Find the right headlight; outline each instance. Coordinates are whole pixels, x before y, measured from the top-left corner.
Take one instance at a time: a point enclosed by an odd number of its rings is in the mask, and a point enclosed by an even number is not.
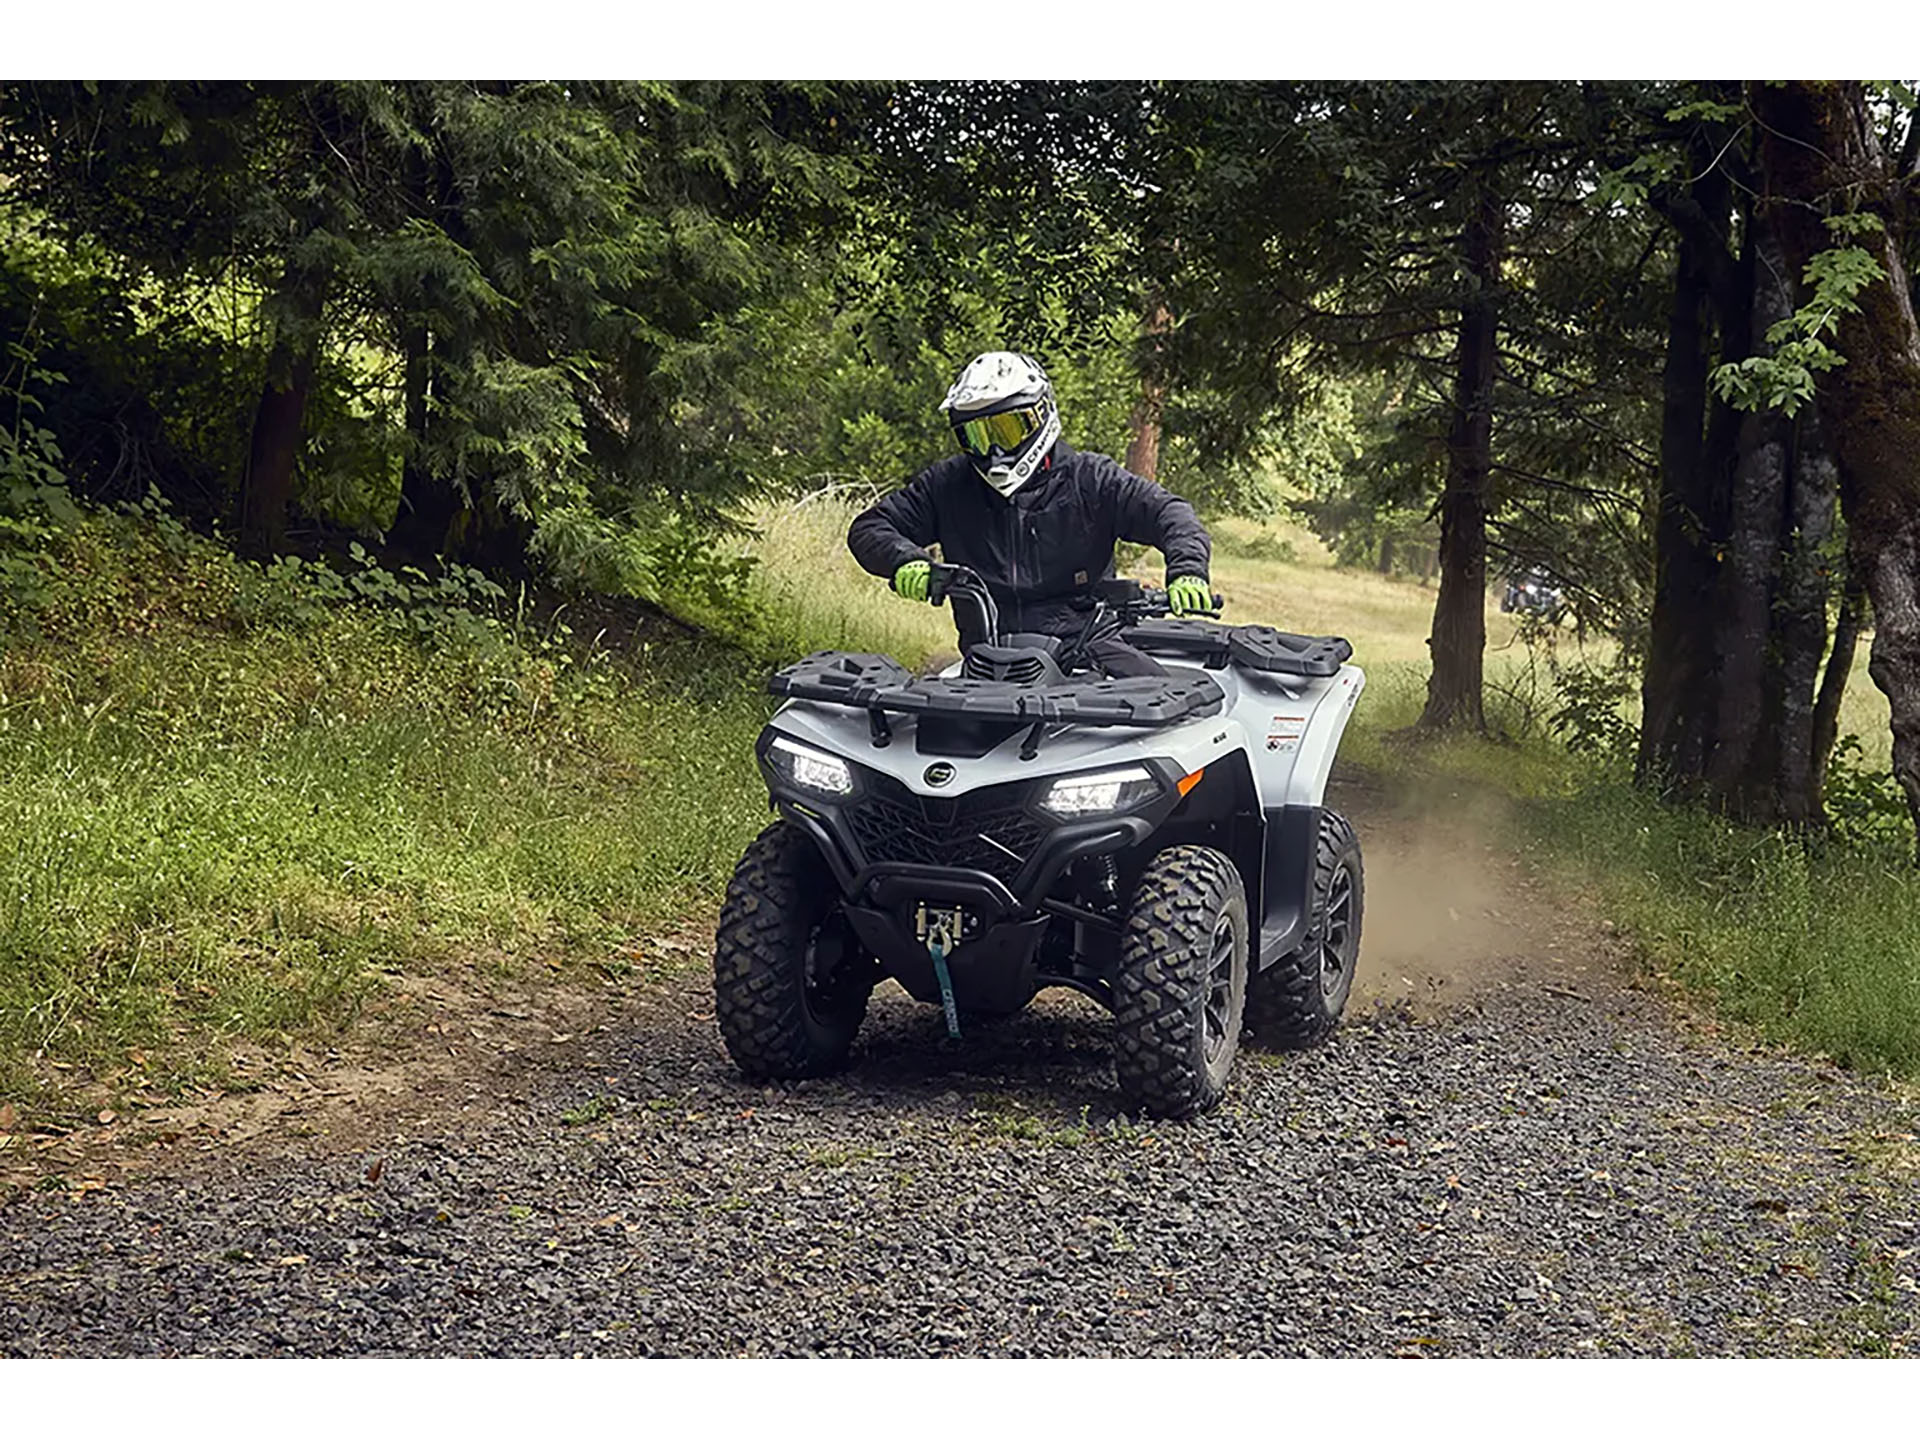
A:
[[[773,739],[766,752],[769,763],[776,772],[796,787],[822,795],[839,797],[851,794],[854,788],[851,768],[845,760],[781,736]]]
[[[1041,809],[1061,819],[1069,820],[1129,810],[1161,792],[1161,783],[1142,765],[1063,777],[1051,783],[1038,802]]]

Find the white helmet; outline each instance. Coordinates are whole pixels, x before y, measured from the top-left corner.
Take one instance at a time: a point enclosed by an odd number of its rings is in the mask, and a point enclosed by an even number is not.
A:
[[[1052,386],[1041,366],[1028,355],[1002,351],[981,354],[963,369],[940,406],[952,425],[962,450],[969,455],[978,474],[1008,499],[1035,474],[1059,437],[1060,423]]]

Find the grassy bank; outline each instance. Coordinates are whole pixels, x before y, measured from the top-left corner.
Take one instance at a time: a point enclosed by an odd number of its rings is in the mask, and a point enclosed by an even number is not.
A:
[[[1725,1017],[1751,1025],[1770,1040],[1830,1057],[1862,1071],[1920,1076],[1920,892],[1902,824],[1814,841],[1737,826],[1704,811],[1667,805],[1634,786],[1627,765],[1571,755],[1550,739],[1533,732],[1503,744],[1465,738],[1408,745],[1389,737],[1419,714],[1419,689],[1393,680],[1370,689],[1348,751],[1354,760],[1382,774],[1417,772],[1493,789],[1511,797],[1521,838],[1566,884],[1593,896],[1602,912],[1625,930],[1645,967],[1703,997]]]
[[[600,637],[567,633],[566,614],[537,625],[499,596],[476,613],[423,589],[341,597],[285,566],[270,576],[208,543],[99,518],[50,555],[51,592],[29,612],[11,614],[0,662],[0,852],[0,1092],[31,1093],[63,1066],[108,1070],[139,1062],[216,1074],[225,1040],[308,1033],[344,1022],[384,972],[436,964],[610,961],[646,927],[711,901],[764,812],[764,793],[745,755],[766,710],[753,667],[733,651],[662,628]]]

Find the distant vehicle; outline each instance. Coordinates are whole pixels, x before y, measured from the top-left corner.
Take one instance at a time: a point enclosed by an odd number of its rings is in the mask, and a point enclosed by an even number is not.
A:
[[[1550,622],[1557,621],[1565,608],[1564,592],[1548,571],[1536,566],[1509,576],[1504,589],[1500,606],[1503,613],[1528,612],[1538,614]]]

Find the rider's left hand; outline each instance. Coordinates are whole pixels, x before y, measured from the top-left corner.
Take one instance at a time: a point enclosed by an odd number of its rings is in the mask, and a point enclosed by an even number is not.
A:
[[[1169,612],[1176,616],[1195,614],[1211,614],[1215,608],[1209,581],[1193,577],[1179,577],[1169,581],[1167,589]]]

